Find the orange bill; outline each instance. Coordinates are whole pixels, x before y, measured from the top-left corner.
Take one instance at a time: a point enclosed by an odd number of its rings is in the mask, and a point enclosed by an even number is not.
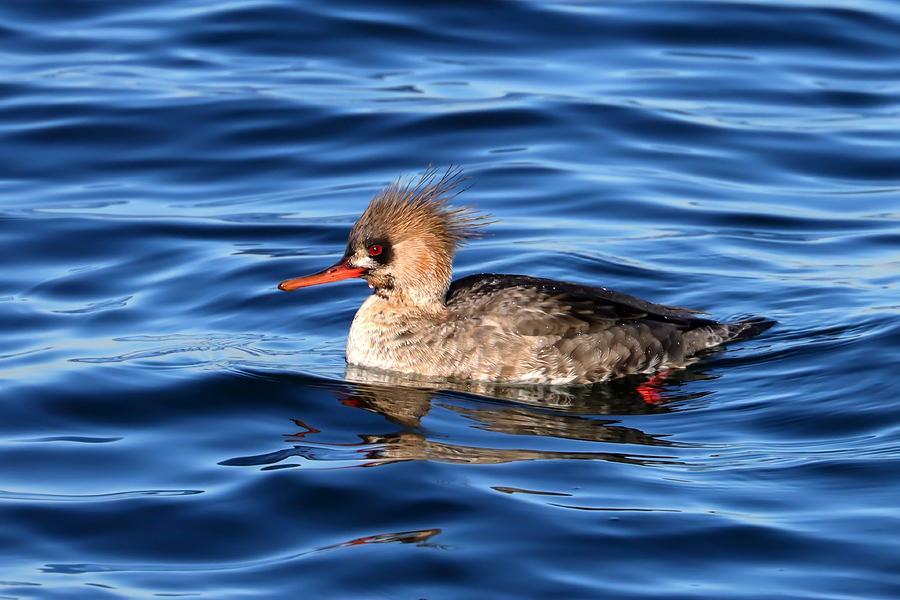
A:
[[[322,271],[311,275],[285,280],[278,284],[278,289],[285,291],[292,291],[299,288],[322,284],[352,278],[361,277],[366,271],[366,269],[353,267],[349,266],[349,259],[347,259]]]

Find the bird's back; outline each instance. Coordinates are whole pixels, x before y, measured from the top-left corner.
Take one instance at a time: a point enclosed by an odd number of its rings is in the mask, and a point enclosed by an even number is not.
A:
[[[454,282],[447,293],[447,306],[469,335],[481,341],[478,350],[484,363],[496,363],[503,378],[561,383],[598,381],[627,374],[650,372],[661,368],[685,366],[697,352],[735,338],[747,328],[741,324],[723,324],[700,316],[696,311],[656,304],[613,290],[525,276],[487,274],[467,277]]]

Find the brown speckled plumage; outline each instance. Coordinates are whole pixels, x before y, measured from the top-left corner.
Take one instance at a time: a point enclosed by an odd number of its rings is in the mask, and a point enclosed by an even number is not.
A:
[[[701,317],[696,311],[655,304],[609,289],[516,275],[477,274],[450,283],[452,262],[458,244],[475,235],[488,220],[469,209],[450,209],[447,204],[461,182],[459,170],[449,170],[440,178],[432,169],[415,183],[392,185],[376,197],[352,229],[343,261],[323,273],[339,273],[323,279],[322,274],[283,282],[280,287],[290,289],[350,277],[364,277],[376,292],[363,303],[352,323],[347,345],[348,364],[431,379],[472,380],[517,383],[589,383],[635,373],[649,373],[666,368],[679,368],[691,363],[702,350],[758,333],[773,324],[764,320],[724,323]]]

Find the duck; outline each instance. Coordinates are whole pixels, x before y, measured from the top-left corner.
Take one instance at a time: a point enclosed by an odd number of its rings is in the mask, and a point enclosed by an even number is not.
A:
[[[365,280],[373,291],[356,312],[346,342],[346,362],[354,367],[392,373],[424,381],[490,382],[517,385],[546,384],[552,385],[593,384],[631,375],[656,375],[687,367],[712,349],[758,335],[776,323],[760,316],[734,321],[717,321],[696,310],[658,304],[609,288],[524,275],[483,273],[452,280],[452,265],[457,251],[464,242],[478,237],[495,220],[469,207],[452,207],[451,202],[464,189],[461,168],[450,168],[442,173],[431,168],[417,179],[394,181],[374,197],[349,232],[346,248],[338,262],[320,272],[279,282],[278,289],[286,291],[357,278]]]

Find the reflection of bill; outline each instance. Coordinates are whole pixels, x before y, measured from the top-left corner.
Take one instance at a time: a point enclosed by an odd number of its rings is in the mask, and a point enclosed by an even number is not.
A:
[[[326,547],[321,549],[327,549],[379,543],[394,543],[394,542],[407,544],[411,543],[421,545],[428,541],[432,537],[441,533],[441,528],[389,533],[361,537],[331,546]]]

